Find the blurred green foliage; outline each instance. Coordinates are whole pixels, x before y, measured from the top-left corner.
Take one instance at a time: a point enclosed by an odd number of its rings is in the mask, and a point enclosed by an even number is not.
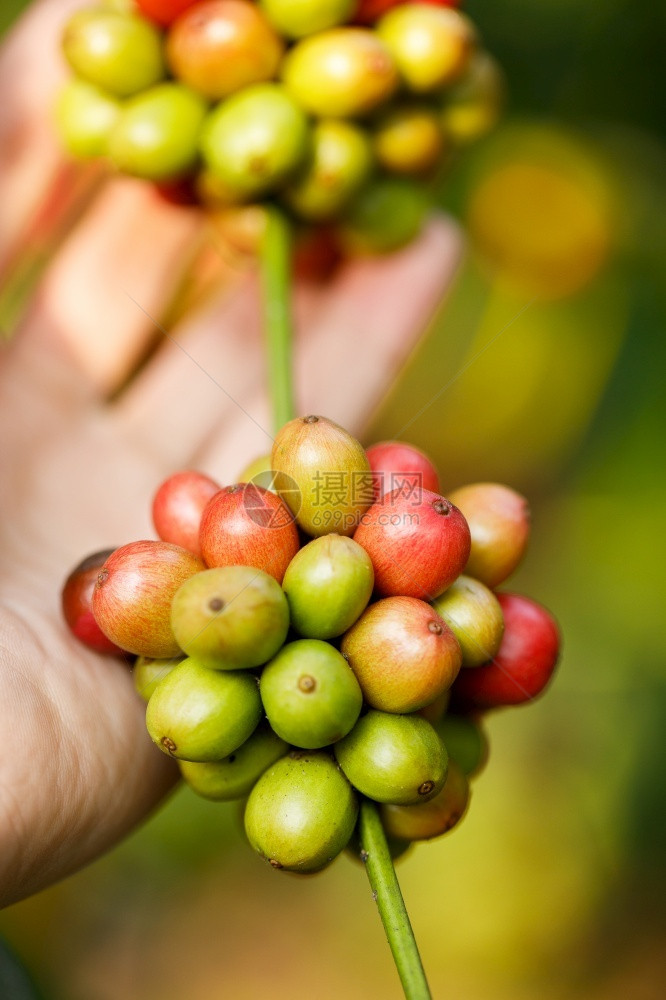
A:
[[[528,709],[498,713],[487,721],[492,746],[488,768],[475,784],[470,814],[454,837],[418,847],[400,867],[401,881],[435,994],[465,1000],[657,1000],[664,978],[666,774],[662,763],[666,705],[662,618],[665,547],[666,467],[664,456],[666,341],[666,208],[665,88],[661,86],[666,6],[646,0],[471,0],[466,7],[509,76],[511,121],[456,164],[443,198],[470,227],[470,246],[455,289],[374,420],[369,439],[399,434],[432,452],[448,486],[492,476],[526,490],[535,505],[533,549],[511,585],[552,607],[565,634],[563,664],[548,695]],[[397,998],[400,994],[363,873],[344,858],[319,878],[300,880],[268,872],[240,842],[238,808],[207,804],[181,789],[149,823],[107,857],[61,885],[13,908],[0,919],[0,926],[54,1000],[258,1000]],[[486,252],[488,226],[515,251],[520,236],[556,278],[579,251],[581,270],[566,271],[564,284],[521,286]],[[511,195],[511,173],[539,181],[524,194],[509,227],[480,197],[498,182]],[[590,232],[608,236],[591,265],[582,249]],[[546,190],[561,199],[558,217],[541,226]],[[2,25],[25,4],[3,0]]]

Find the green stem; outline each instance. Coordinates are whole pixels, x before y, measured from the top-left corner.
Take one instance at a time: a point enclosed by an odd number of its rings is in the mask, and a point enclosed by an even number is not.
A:
[[[276,206],[266,206],[267,226],[262,245],[261,258],[262,293],[270,391],[272,401],[274,426],[276,431],[294,417],[292,373],[291,270],[291,235],[289,222]],[[383,828],[375,804],[368,800],[362,800],[360,817],[360,836],[367,873],[407,1000],[432,1000],[412,929],[396,876]]]
[[[362,800],[360,811],[360,838],[367,873],[385,931],[402,984],[406,1000],[432,1000],[416,942],[395,872],[380,817],[375,804],[368,800]]]
[[[267,224],[262,247],[261,262],[262,295],[264,307],[264,320],[267,349],[268,376],[273,409],[274,428],[276,432],[287,422],[295,416],[293,396],[292,364],[291,277],[291,234],[289,222],[277,207],[270,205],[266,207]]]

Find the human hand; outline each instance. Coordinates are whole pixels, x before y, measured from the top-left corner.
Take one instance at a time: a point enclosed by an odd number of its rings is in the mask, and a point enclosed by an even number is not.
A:
[[[232,482],[247,461],[270,450],[271,438],[256,281],[252,274],[239,276],[220,298],[165,332],[163,344],[146,367],[110,403],[108,395],[132,368],[164,307],[202,226],[197,212],[164,204],[142,183],[118,178],[108,181],[49,266],[23,326],[2,356],[0,447],[3,458],[0,601],[0,904],[12,903],[75,870],[118,841],[162,799],[178,775],[173,762],[155,750],[144,728],[144,710],[124,663],[86,651],[64,628],[59,605],[60,587],[70,568],[86,553],[153,535],[148,516],[151,495],[164,476],[180,468],[197,467],[222,483]],[[358,433],[414,345],[452,276],[460,244],[453,224],[438,217],[412,246],[390,257],[346,263],[326,287],[300,287],[295,294],[298,330],[295,361],[298,410],[325,414]],[[0,138],[7,152],[0,174],[0,197],[11,207],[0,255],[19,239],[63,166],[49,124],[49,108],[60,73],[57,36],[64,18],[81,0],[43,0],[33,6],[11,35],[0,58],[4,121]]]

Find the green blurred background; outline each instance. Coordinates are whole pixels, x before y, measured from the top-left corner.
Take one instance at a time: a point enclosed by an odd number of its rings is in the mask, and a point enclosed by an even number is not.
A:
[[[488,718],[491,762],[475,784],[471,810],[460,831],[414,851],[398,869],[435,996],[467,1000],[662,998],[665,959],[666,695],[662,633],[665,486],[666,228],[663,55],[666,38],[666,7],[648,0],[469,0],[467,9],[507,71],[511,98],[506,123],[456,164],[442,200],[468,226],[469,248],[459,279],[422,345],[376,416],[368,440],[400,434],[433,453],[446,489],[468,481],[500,478],[528,494],[534,505],[534,543],[512,586],[548,604],[561,622],[565,643],[560,672],[544,700]],[[207,804],[182,790],[132,838],[84,872],[0,915],[0,927],[49,1000],[158,1000],[398,998],[401,993],[363,872],[346,857],[312,880],[279,876],[265,869],[241,842],[236,808]],[[3,0],[0,22],[5,27],[25,3]]]

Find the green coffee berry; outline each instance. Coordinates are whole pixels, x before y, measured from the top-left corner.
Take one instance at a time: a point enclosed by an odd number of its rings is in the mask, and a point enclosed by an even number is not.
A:
[[[417,93],[426,93],[434,91],[455,81],[465,72],[476,43],[476,33],[472,22],[458,11],[424,4],[411,4],[395,7],[382,18],[377,27],[378,34],[394,59],[403,82],[407,89]]]
[[[217,106],[208,117],[202,136],[202,152],[209,169],[237,196],[249,199],[275,189],[304,161],[308,151],[309,131],[306,116],[297,104],[282,87],[276,84],[258,84],[244,89]]]
[[[495,59],[486,52],[479,52],[474,55],[463,77],[453,86],[444,91],[441,96],[442,102],[441,121],[447,135],[455,144],[464,145],[479,139],[494,127],[499,118],[505,98],[506,85],[502,71]]]
[[[182,660],[173,658],[161,659],[139,656],[134,665],[132,673],[135,690],[147,703],[157,686]]]
[[[450,758],[458,763],[465,774],[470,777],[478,774],[485,765],[488,754],[488,742],[485,732],[475,720],[468,716],[446,715],[435,724],[435,728],[446,747]]]
[[[419,234],[430,208],[429,197],[420,185],[407,179],[391,178],[377,178],[368,183],[350,205],[341,222],[339,231],[342,242],[351,252],[364,253],[380,253],[395,250],[407,244]]]
[[[163,752],[179,759],[203,762],[221,760],[242,745],[256,728],[262,713],[261,701],[256,680],[252,675],[241,673],[226,673],[209,670],[191,658],[185,660],[158,684],[148,703],[146,715],[146,723],[150,736]]]
[[[85,80],[117,96],[126,97],[152,86],[165,76],[165,69],[160,31],[152,24],[138,15],[102,7],[78,10],[67,22],[62,41],[65,57],[74,71]]]
[[[333,743],[347,734],[358,718],[362,705],[362,694],[358,682],[343,656],[331,645],[320,640],[304,639],[287,644],[263,670],[260,682],[260,693],[268,719],[275,732],[288,742],[298,747],[316,749]]]
[[[371,171],[373,160],[369,141],[365,132],[358,127],[345,121],[327,120],[318,123],[313,127],[311,153],[305,166],[283,192],[284,199],[295,212],[306,220],[319,220],[331,218],[342,210],[367,179]]]
[[[443,594],[431,602],[436,611],[447,623],[458,639],[463,655],[463,667],[474,667],[479,666],[493,659],[497,652],[504,632],[504,620],[500,605],[496,597],[489,588],[479,581],[469,576],[461,575]]]
[[[260,0],[260,6],[273,26],[285,36],[291,38],[299,38],[325,30],[347,21],[353,12],[356,5],[356,0]]]
[[[245,828],[250,845],[276,868],[302,873],[319,871],[334,859],[349,842],[358,814],[358,800],[349,783],[332,758],[324,752],[294,751],[270,767],[258,780],[249,796],[245,812]]]
[[[352,785],[369,798],[385,803],[412,804],[432,798],[443,786],[446,777],[448,757],[445,747],[433,727],[422,717],[415,715],[397,715],[371,710],[359,720],[350,733],[334,747],[336,758]]]
[[[374,579],[373,563],[363,548],[347,536],[328,534],[315,539],[300,549],[287,568],[283,582],[283,588],[288,601],[292,625],[299,634],[307,638],[328,639],[341,635],[349,629],[363,612],[372,594]]]
[[[121,105],[117,100],[97,87],[83,80],[74,78],[67,82],[59,95],[56,107],[56,119],[59,132],[65,148],[71,155],[85,159],[103,155],[106,151],[109,135],[120,113]]]
[[[206,570],[190,578],[174,595],[171,610],[171,626],[177,642],[186,653],[211,669],[234,670],[258,667],[275,655],[286,639],[289,626],[289,609],[284,593],[274,578],[261,570],[244,566],[225,566]]]
[[[379,164],[390,172],[403,175],[418,174],[431,170],[440,162],[444,148],[444,133],[436,111],[424,105],[399,105],[388,110],[377,120],[373,132],[373,150]]]
[[[173,83],[164,83],[132,98],[126,102],[110,135],[108,146],[108,155],[118,169],[135,176],[153,180],[163,180],[180,176],[192,169],[197,163],[199,137],[206,113],[206,103],[187,87]]]
[[[283,79],[286,87],[301,107],[317,117],[352,117],[365,114],[389,99],[397,86],[398,78],[394,63],[387,49],[375,32],[361,28],[341,27],[313,35],[296,44],[287,55],[283,64]]]
[[[248,795],[257,780],[266,769],[287,753],[289,747],[269,726],[261,724],[243,744],[222,760],[204,763],[182,761],[178,763],[183,777],[190,787],[200,796],[217,801],[228,801],[243,798]]]

